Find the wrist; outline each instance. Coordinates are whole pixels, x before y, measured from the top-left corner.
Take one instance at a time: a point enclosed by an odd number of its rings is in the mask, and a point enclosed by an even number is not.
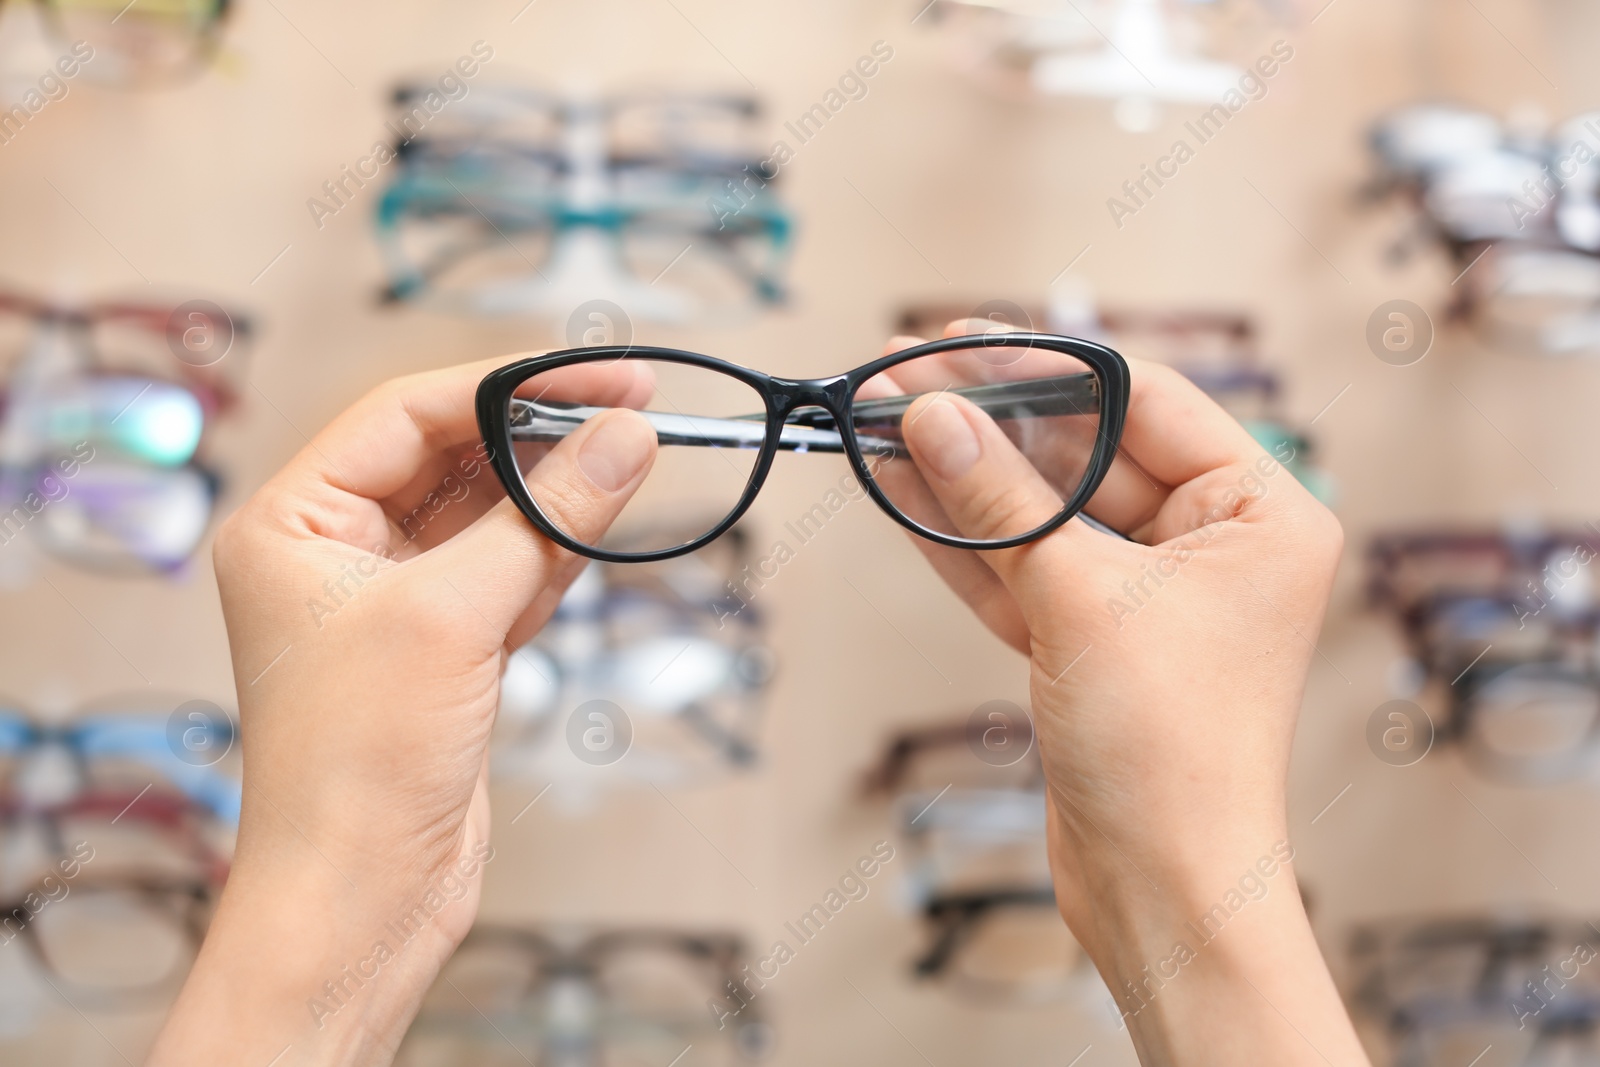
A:
[[[1339,998],[1307,919],[1292,865],[1293,849],[1284,838],[1263,839],[1252,848],[1233,847],[1204,866],[1150,865],[1154,886],[1140,875],[1087,878],[1080,872],[1077,884],[1086,890],[1089,907],[1076,909],[1074,928],[1109,987],[1113,1003],[1107,1007],[1130,1033],[1145,1065],[1188,1065],[1257,1062],[1353,1065],[1367,1062]]]
[[[427,886],[363,884],[358,891],[324,862],[234,870],[200,954],[148,1063],[160,1066],[242,1061],[241,1052],[279,1066],[388,1063],[439,969],[469,926],[477,906],[481,860],[473,859],[470,874],[432,880]]]

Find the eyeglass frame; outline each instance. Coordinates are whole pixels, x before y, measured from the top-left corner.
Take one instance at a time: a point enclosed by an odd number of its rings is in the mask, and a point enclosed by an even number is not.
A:
[[[729,983],[738,982],[741,964],[751,958],[744,938],[736,933],[721,931],[696,932],[649,926],[602,928],[571,941],[554,937],[548,928],[492,924],[475,925],[456,951],[464,959],[477,947],[504,947],[517,953],[532,965],[526,986],[515,991],[525,1013],[529,997],[554,979],[573,978],[595,985],[607,956],[641,948],[662,950],[708,966]],[[767,1026],[759,1005],[751,1003],[740,1011],[733,1036],[737,1042],[744,1033],[758,1034]],[[438,1018],[425,1008],[416,1020],[424,1026]],[[725,995],[725,987],[716,987],[716,993]]]
[[[938,894],[921,904],[921,917],[931,931],[930,942],[912,963],[913,974],[920,979],[938,979],[954,973],[953,965],[979,926],[994,913],[1009,908],[1058,908],[1053,886],[1046,884],[1042,886],[1011,885],[985,890]]]
[[[491,372],[480,383],[475,400],[477,420],[494,471],[521,512],[540,532],[568,551],[603,562],[628,563],[664,560],[694,552],[727,532],[750,508],[769,473],[791,415],[807,408],[820,408],[831,417],[852,470],[870,496],[887,515],[914,534],[946,547],[990,551],[1019,547],[1046,537],[1078,514],[1101,485],[1115,458],[1126,418],[1131,386],[1128,366],[1118,352],[1093,342],[1058,335],[1020,332],[943,338],[886,355],[839,375],[814,379],[780,378],[707,355],[674,349],[632,345],[569,349],[521,360]],[[585,544],[568,535],[546,516],[532,496],[516,461],[509,410],[518,388],[538,374],[584,363],[617,362],[631,357],[718,371],[752,388],[765,401],[767,418],[760,451],[741,498],[718,525],[699,537],[673,548],[626,554]],[[1054,517],[1027,533],[992,541],[949,536],[920,525],[893,505],[874,479],[852,427],[856,392],[866,381],[895,366],[919,358],[978,347],[1040,349],[1072,356],[1088,365],[1099,394],[1095,445],[1081,482]]]
[[[41,807],[27,802],[13,793],[0,792],[0,838],[33,826],[42,830],[48,843],[59,856],[69,847],[62,825],[69,820],[102,819],[109,825],[114,822],[160,834],[171,843],[182,847],[195,866],[194,875],[220,892],[232,867],[232,857],[208,836],[209,829],[231,830],[234,825],[207,805],[175,789],[159,786],[142,791],[94,788],[82,792],[61,803]]]
[[[178,386],[192,393],[200,403],[207,422],[235,407],[240,399],[236,385],[218,372],[216,364],[197,365],[181,362],[174,375],[136,366],[125,367],[115,361],[115,354],[102,351],[95,342],[94,329],[103,324],[118,324],[166,339],[169,345],[182,336],[173,332],[172,313],[182,306],[181,302],[100,300],[83,303],[59,303],[37,298],[17,290],[0,287],[0,320],[8,316],[31,321],[34,332],[55,327],[69,331],[82,363],[82,375],[139,377]],[[241,352],[248,352],[256,333],[255,321],[250,315],[222,308],[232,339],[227,355],[237,346]],[[20,369],[23,361],[17,358],[2,376],[8,379]],[[0,360],[12,360],[12,354],[0,351]],[[240,355],[232,361],[235,366],[245,357]]]
[[[475,200],[446,174],[441,174],[449,188],[425,185],[430,176],[416,168],[402,172],[381,196],[374,221],[379,240],[387,247],[398,240],[401,227],[406,220],[432,220],[445,217],[487,221],[494,234],[483,233],[482,243],[418,265],[402,262],[378,296],[384,304],[410,299],[430,288],[437,276],[468,258],[506,243],[506,233],[549,233],[553,241],[573,231],[598,231],[613,241],[621,241],[624,233],[648,228],[640,223],[665,218],[661,232],[679,231],[709,242],[731,272],[752,287],[760,303],[780,304],[786,296],[778,271],[788,255],[792,232],[787,210],[768,194],[758,196],[739,213],[735,229],[711,228],[711,216],[699,227],[680,227],[677,218],[666,213],[676,205],[668,201],[638,205],[618,204],[591,209],[572,208],[563,195],[530,195],[522,183],[510,182],[518,197],[501,197],[502,204],[512,204],[520,210],[510,212],[491,202],[485,207],[482,189]],[[742,236],[766,243],[772,262],[765,264],[745,262],[733,248],[733,240]],[[684,192],[698,206],[700,190]],[[490,192],[508,183],[495,179]],[[717,176],[709,173],[697,177],[706,181]],[[460,200],[470,211],[457,207]]]
[[[186,34],[194,39],[196,46],[192,54],[186,57],[183,64],[161,72],[162,77],[152,80],[146,84],[174,83],[195,75],[213,62],[221,46],[220,33],[234,7],[233,0],[207,0],[209,12],[204,15],[204,20],[186,28]],[[62,4],[57,0],[18,0],[18,6],[31,6],[37,10],[47,31],[56,43],[69,45],[73,43],[62,21]],[[119,85],[140,84],[137,79],[116,79],[111,84]],[[6,0],[0,0],[0,7],[4,6]],[[120,18],[120,13],[111,23]]]
[[[237,826],[242,793],[234,779],[209,765],[187,763],[172,751],[166,739],[167,721],[155,717],[110,713],[94,714],[59,723],[43,722],[11,702],[0,700],[0,759],[20,763],[40,751],[54,747],[69,754],[82,783],[92,782],[91,765],[100,760],[127,760],[163,776],[174,789],[224,823]],[[226,728],[208,724],[204,728],[213,744],[225,741],[230,748],[239,731],[230,719]],[[15,767],[0,776],[0,808],[4,807]],[[83,786],[80,793],[93,788]]]
[[[36,964],[94,1006],[113,1006],[142,1002],[174,990],[180,984],[204,940],[210,912],[215,906],[219,891],[204,879],[178,877],[155,873],[130,872],[106,876],[96,875],[71,881],[73,895],[101,892],[131,895],[145,904],[169,899],[182,906],[182,913],[173,915],[175,928],[183,934],[190,957],[180,968],[151,983],[124,988],[86,987],[62,975],[35,926],[36,913],[25,905],[26,896],[39,892],[45,878],[34,883],[17,899],[0,903],[0,915],[6,923],[16,918],[19,911],[27,915],[18,922],[16,935],[26,944]]]
[[[1475,916],[1426,919],[1391,919],[1359,924],[1350,931],[1346,948],[1353,974],[1348,999],[1354,1009],[1382,1025],[1393,1039],[1408,1040],[1428,1031],[1488,1019],[1490,1013],[1508,1004],[1497,996],[1508,976],[1538,974],[1533,965],[1553,958],[1546,953],[1563,951],[1564,935],[1578,934],[1578,943],[1587,944],[1587,932],[1595,928],[1590,922],[1555,917],[1505,921]],[[1463,947],[1481,947],[1481,953],[1471,964],[1479,974],[1470,991],[1447,994],[1448,1000],[1436,999],[1418,1004],[1416,993],[1405,999],[1388,987],[1407,976],[1396,970],[1415,969],[1439,951]],[[1600,1005],[1592,994],[1580,1001],[1587,1012],[1600,1011]],[[1440,1012],[1434,1005],[1449,1003],[1459,1010]]]

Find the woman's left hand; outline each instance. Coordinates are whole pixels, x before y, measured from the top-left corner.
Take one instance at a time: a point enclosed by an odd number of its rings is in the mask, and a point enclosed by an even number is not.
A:
[[[381,386],[338,417],[221,527],[213,551],[239,695],[244,758],[244,798],[236,860],[205,945],[148,1062],[158,1065],[236,1063],[280,1064],[387,1062],[441,965],[473,923],[488,846],[487,753],[505,657],[540,628],[585,562],[547,541],[508,500],[486,458],[474,418],[474,390],[498,359],[399,379]],[[557,447],[527,476],[561,527],[596,541],[631,497],[655,458],[655,434],[637,414],[618,409],[590,420]],[[631,362],[572,372],[607,375],[618,403],[648,390]]]

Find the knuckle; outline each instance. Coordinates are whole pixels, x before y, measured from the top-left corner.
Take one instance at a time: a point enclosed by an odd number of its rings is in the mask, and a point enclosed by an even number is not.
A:
[[[1024,488],[1008,485],[995,486],[988,496],[975,502],[978,506],[974,509],[973,536],[980,539],[1000,539],[1025,533],[1049,519],[1054,514],[1039,514],[1037,503]]]
[[[1311,505],[1309,519],[1312,537],[1330,559],[1337,560],[1342,554],[1345,542],[1345,536],[1341,522],[1331,510],[1320,502],[1313,500]]]
[[[213,540],[212,553],[214,569],[219,572],[230,571],[243,554],[242,542],[246,535],[244,525],[247,521],[247,506],[227,517],[218,527]]]

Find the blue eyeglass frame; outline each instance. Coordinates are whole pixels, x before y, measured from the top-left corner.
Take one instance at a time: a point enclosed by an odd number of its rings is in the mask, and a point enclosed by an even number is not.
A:
[[[730,530],[754,502],[779,450],[822,450],[808,438],[820,430],[839,440],[829,451],[842,451],[866,491],[885,513],[914,534],[950,548],[996,550],[1022,546],[1053,532],[1079,513],[1099,487],[1115,458],[1124,427],[1131,389],[1128,365],[1118,352],[1094,342],[1052,334],[998,333],[946,338],[904,349],[832,377],[800,380],[781,378],[702,354],[647,346],[611,346],[564,350],[519,361],[487,374],[476,393],[476,414],[489,459],[508,495],[536,528],[564,549],[589,558],[618,564],[669,559],[695,551]],[[759,454],[743,495],[726,517],[707,533],[672,548],[633,553],[618,552],[584,544],[564,532],[540,509],[527,488],[516,462],[510,409],[518,387],[536,375],[572,365],[640,358],[718,371],[751,387],[764,398],[766,409]],[[894,366],[922,357],[977,348],[1035,348],[1072,356],[1091,369],[1072,378],[1092,378],[1083,394],[1093,393],[1099,405],[1096,441],[1081,483],[1054,517],[1034,529],[1007,539],[983,540],[952,536],[927,528],[897,509],[875,482],[855,433],[856,393],[864,382]],[[785,426],[809,428],[813,433],[785,438]],[[1009,396],[998,396],[991,402],[1004,406],[1014,402]],[[709,439],[676,441],[682,444],[714,444]],[[1036,383],[1011,383],[1021,392]]]
[[[176,756],[169,742],[167,721],[141,716],[97,715],[62,724],[46,724],[10,706],[0,706],[0,757],[18,757],[54,746],[69,752],[80,772],[101,759],[129,759],[163,776],[183,794],[229,826],[238,826],[242,799],[241,783],[210,765],[189,763]],[[201,727],[210,743],[231,746],[238,733],[231,720],[225,727],[208,723]]]

